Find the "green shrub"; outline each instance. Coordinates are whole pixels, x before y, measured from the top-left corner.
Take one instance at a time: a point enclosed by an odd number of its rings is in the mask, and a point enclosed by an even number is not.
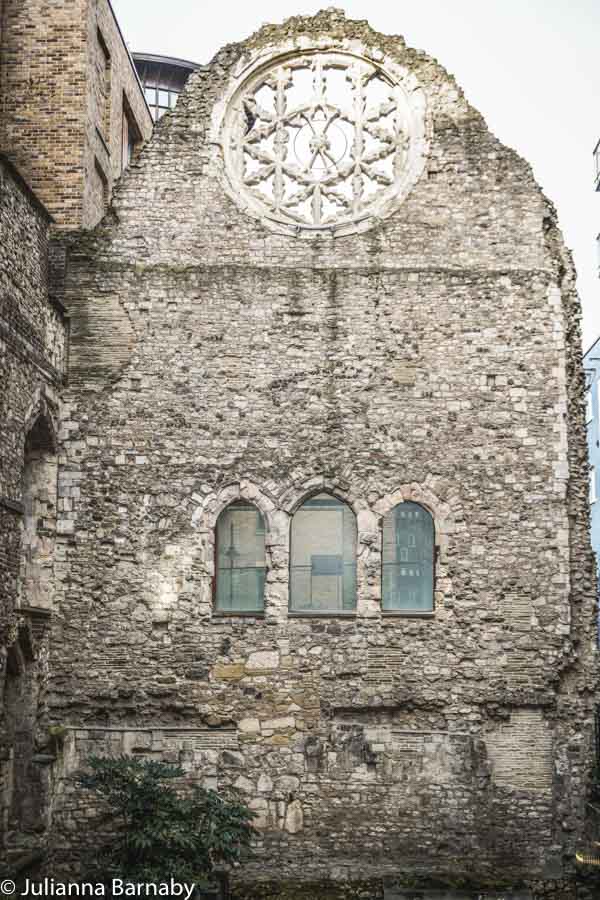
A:
[[[134,882],[160,882],[172,878],[179,882],[205,887],[211,885],[213,872],[219,867],[237,865],[248,850],[254,831],[251,823],[254,813],[243,804],[233,792],[219,793],[202,788],[184,789],[170,782],[185,775],[181,767],[157,761],[125,756],[103,758],[92,756],[86,761],[90,771],[79,775],[77,781],[104,801],[103,832],[109,823],[113,834],[104,846],[94,853],[96,877],[108,884],[114,877]]]

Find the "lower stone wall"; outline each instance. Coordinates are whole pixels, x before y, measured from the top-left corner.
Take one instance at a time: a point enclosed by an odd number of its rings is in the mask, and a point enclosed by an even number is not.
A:
[[[509,722],[487,735],[401,728],[391,720],[366,724],[342,718],[323,720],[310,733],[294,734],[294,719],[289,716],[216,728],[167,726],[139,728],[69,727],[56,771],[54,812],[48,873],[55,877],[72,875],[97,837],[93,829],[94,808],[71,776],[85,767],[87,756],[133,754],[181,764],[189,782],[213,788],[235,787],[256,814],[257,839],[254,858],[236,875],[237,891],[245,898],[250,885],[285,876],[272,897],[288,898],[289,885],[354,884],[361,877],[372,884],[406,875],[409,885],[428,876],[448,885],[469,878],[476,884],[505,884],[508,878],[545,881],[561,872],[560,849],[553,847],[551,763],[533,765],[534,779],[518,787],[506,787],[509,766],[497,747],[506,746],[515,760],[514,781],[522,777],[522,754],[518,739],[524,714],[534,721],[541,735],[549,730],[541,713],[519,711],[512,730]],[[494,781],[494,755],[502,760],[500,782]]]

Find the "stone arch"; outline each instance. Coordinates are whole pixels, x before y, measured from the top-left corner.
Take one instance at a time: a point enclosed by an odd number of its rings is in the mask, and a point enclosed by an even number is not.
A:
[[[30,426],[26,432],[24,442],[21,493],[23,512],[20,577],[20,605],[50,610],[53,605],[52,573],[57,512],[57,490],[58,468],[56,431],[46,405],[42,400],[34,412]]]
[[[224,486],[220,489],[207,495],[202,503],[196,510],[192,518],[192,523],[197,526],[204,527],[214,530],[218,518],[222,511],[238,500],[245,500],[254,504],[260,511],[265,519],[267,535],[269,535],[275,518],[276,504],[274,499],[253,482],[246,480],[233,482]]]
[[[4,661],[5,669],[2,704],[3,755],[0,782],[3,787],[0,803],[0,822],[9,841],[19,842],[19,835],[39,832],[44,816],[46,798],[40,780],[40,769],[34,762],[36,750],[35,737],[39,711],[41,685],[39,661],[30,622],[23,617],[17,624],[15,639],[7,648]]]
[[[58,449],[58,432],[54,405],[48,397],[44,388],[39,388],[36,393],[25,417],[23,433],[25,442],[35,428],[40,429],[40,435],[43,439],[48,450],[57,453]]]
[[[346,613],[355,614],[358,600],[356,583],[358,526],[356,513],[350,504],[331,491],[313,490],[308,493],[294,510],[290,525],[290,586],[289,609],[292,614]]]
[[[299,483],[295,483],[284,491],[279,499],[281,507],[291,517],[306,500],[320,492],[329,493],[348,505],[358,517],[360,511],[366,507],[366,503],[361,497],[360,493],[349,485],[340,485],[339,481],[318,476]]]
[[[400,485],[392,491],[381,496],[373,505],[374,512],[380,517],[384,516],[400,503],[409,501],[419,504],[432,515],[435,527],[436,543],[439,547],[440,553],[447,553],[449,537],[454,532],[454,513],[449,503],[443,500],[428,486],[414,483]]]
[[[287,550],[288,516],[279,509],[274,498],[255,483],[246,478],[226,485],[206,496],[191,518],[198,535],[195,544],[198,559],[203,575],[200,587],[200,595],[203,612],[210,614],[212,610],[213,586],[215,566],[216,525],[219,517],[226,508],[237,501],[244,500],[254,505],[262,514],[265,524],[266,579],[264,597],[264,615],[279,616],[284,608],[287,596]]]
[[[356,547],[357,569],[357,598],[356,615],[371,617],[378,614],[376,602],[377,594],[374,590],[375,566],[378,562],[380,555],[373,556],[373,548],[377,546],[377,536],[378,520],[367,499],[363,494],[361,485],[353,485],[348,482],[342,484],[337,480],[318,475],[303,482],[297,482],[285,490],[280,499],[280,503],[288,518],[287,548],[289,553],[289,546],[291,521],[295,512],[307,499],[321,492],[330,494],[348,505],[356,517],[357,531]]]
[[[213,538],[214,542],[213,612],[221,615],[260,614],[264,611],[264,603],[266,568],[266,535],[267,523],[266,516],[253,501],[240,498],[232,501],[223,508],[216,519]]]
[[[383,552],[383,518],[401,503],[408,502],[416,503],[423,508],[432,516],[434,529],[435,552],[434,574],[436,611],[442,611],[444,598],[452,599],[453,595],[452,581],[447,572],[447,554],[451,537],[455,529],[455,519],[453,510],[449,503],[441,499],[429,486],[416,483],[402,484],[392,491],[382,496],[373,504],[373,508],[378,517],[377,540],[379,583],[381,592],[381,564]]]

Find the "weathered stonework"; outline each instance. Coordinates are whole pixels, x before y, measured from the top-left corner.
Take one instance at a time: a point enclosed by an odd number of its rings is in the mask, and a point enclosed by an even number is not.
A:
[[[257,856],[233,878],[239,898],[383,898],[385,884],[457,883],[522,888],[535,896],[566,900],[573,895],[573,852],[580,839],[590,764],[597,674],[593,567],[588,535],[587,482],[578,304],[572,267],[551,208],[524,161],[497,141],[449,75],[433,59],[332,10],[263,29],[243,44],[227,46],[196,75],[116,189],[112,211],[95,230],[71,241],[64,301],[72,319],[69,376],[60,415],[59,507],[54,564],[49,722],[67,729],[63,752],[52,769],[53,813],[47,868],[54,874],[74,871],[90,812],[68,777],[91,751],[145,753],[182,762],[191,780],[238,787],[258,816]],[[269,48],[319,46],[362,46],[371,58],[391,60],[422,92],[429,139],[422,172],[400,204],[366,230],[346,235],[318,229],[309,239],[272,229],[229,197],[215,122],[243,67]],[[292,518],[305,498],[326,491],[349,504],[358,521],[356,614],[310,615],[289,612],[289,541]],[[435,523],[435,605],[427,615],[386,614],[382,609],[382,519],[402,500],[420,503]],[[239,498],[254,503],[265,521],[266,577],[264,614],[218,614],[214,607],[215,525],[222,510]]]
[[[0,582],[0,828],[3,836],[1,857],[18,831],[20,847],[48,823],[49,797],[47,781],[48,761],[42,759],[39,727],[48,653],[48,619],[53,607],[53,560],[57,499],[57,453],[58,403],[66,366],[66,323],[63,309],[48,297],[48,236],[51,217],[6,158],[0,155],[0,346]]]
[[[403,200],[422,173],[428,148],[429,125],[423,93],[413,74],[379,52],[373,52],[355,40],[322,35],[316,40],[299,36],[274,46],[266,45],[241,58],[227,91],[214,108],[211,141],[218,145],[224,161],[223,186],[231,198],[251,215],[256,215],[265,226],[295,236],[341,235],[375,226],[379,219],[391,213]]]

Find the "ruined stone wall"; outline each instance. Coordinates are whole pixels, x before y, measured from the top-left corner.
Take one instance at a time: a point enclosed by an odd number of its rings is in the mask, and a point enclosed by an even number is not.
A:
[[[26,771],[33,754],[39,698],[47,657],[47,617],[51,610],[51,585],[56,508],[58,400],[66,365],[66,322],[63,310],[48,298],[48,234],[51,218],[11,164],[0,155],[0,245],[2,252],[0,271],[0,494],[0,735],[0,827],[2,855],[5,849],[6,830],[23,820],[33,831],[40,824],[33,812],[36,788],[29,782],[33,771]]]
[[[53,215],[57,224],[69,228],[90,227],[101,218],[113,183],[121,174],[123,95],[127,97],[143,140],[151,134],[152,122],[130,58],[108,0],[70,0],[52,5],[51,14],[43,0],[5,0],[0,51],[0,149],[8,155],[32,189]],[[98,39],[98,28],[102,32],[110,57],[110,96],[105,110],[99,98],[97,81],[102,52]],[[101,168],[108,182],[107,197],[94,191],[97,165]]]
[[[494,138],[447,73],[422,53],[331,12],[264,28],[244,45],[225,47],[206,70],[193,75],[175,111],[165,116],[115,193],[114,214],[72,246],[66,299],[72,318],[70,381],[63,420],[56,591],[61,610],[53,632],[52,718],[71,730],[66,770],[90,751],[124,750],[179,759],[193,778],[238,785],[259,817],[258,858],[237,876],[239,882],[285,877],[298,883],[424,874],[498,882],[553,881],[569,871],[582,820],[596,682],[593,567],[587,532],[586,465],[577,297],[555,216],[524,161]],[[250,53],[294,39],[318,42],[324,36],[348,48],[355,41],[387,55],[410,72],[425,94],[429,128],[424,170],[400,206],[361,234],[285,235],[241,208],[226,192],[213,115]],[[290,521],[298,505],[314,491],[329,491],[348,503],[357,515],[358,607],[352,615],[294,615],[288,611]],[[403,500],[417,501],[432,513],[436,529],[435,609],[432,616],[386,615],[381,608],[382,517]],[[264,616],[218,616],[213,608],[214,528],[219,512],[238,497],[255,503],[266,521],[267,574]],[[54,825],[62,866],[73,864],[64,848],[75,841],[86,812],[67,780],[59,788]]]
[[[9,531],[19,534],[22,512],[22,484],[26,437],[40,412],[41,405],[55,418],[59,389],[65,370],[66,337],[65,318],[60,308],[47,299],[48,232],[50,220],[48,214],[32,195],[11,165],[1,158],[0,233],[3,261],[0,277],[2,360],[2,396],[0,474],[0,495]],[[14,598],[20,559],[16,550],[4,562],[2,578],[3,599]],[[9,536],[9,547],[14,543]]]

